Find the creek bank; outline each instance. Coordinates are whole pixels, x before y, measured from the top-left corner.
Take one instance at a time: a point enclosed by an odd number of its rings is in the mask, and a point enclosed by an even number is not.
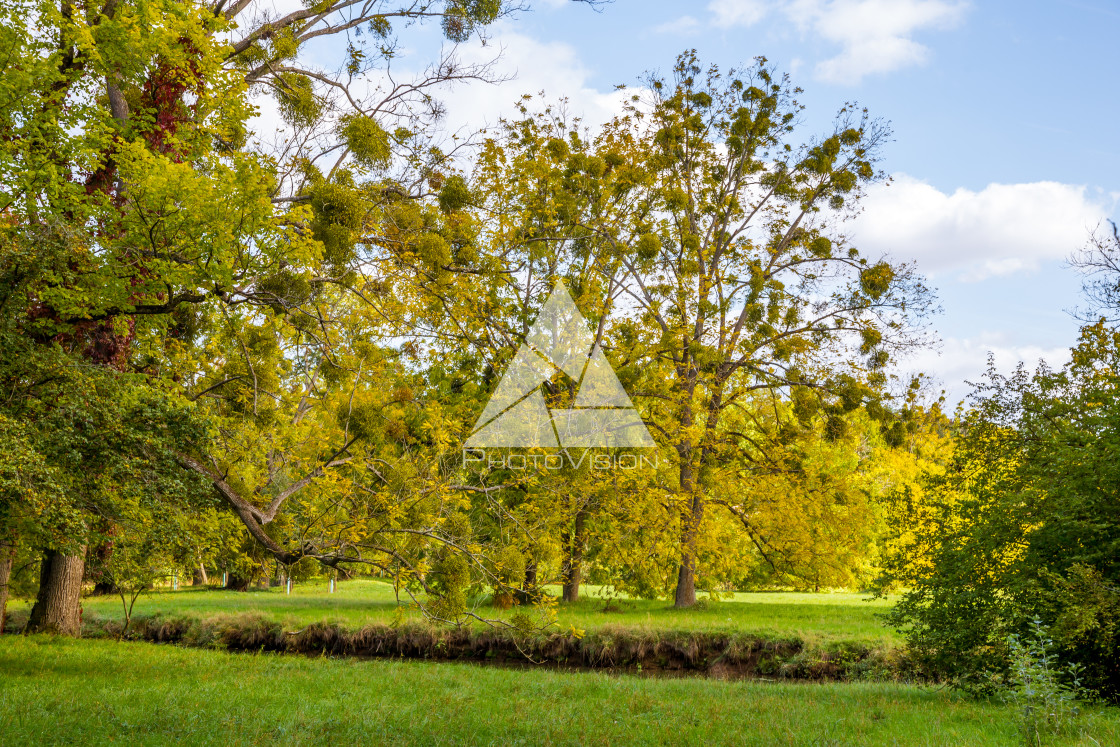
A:
[[[608,626],[592,629],[579,636],[568,633],[521,633],[506,629],[469,627],[446,628],[423,624],[371,624],[355,630],[330,622],[313,623],[297,631],[286,630],[280,622],[254,614],[201,618],[186,616],[140,616],[133,618],[125,639],[242,652],[261,652],[342,657],[474,662],[508,666],[542,665],[574,671],[605,670],[656,676],[698,675],[732,679],[746,678],[812,681],[894,680],[920,681],[903,650],[877,648],[857,641],[836,641],[810,646],[797,637],[774,637],[740,632],[686,631]],[[120,633],[120,620],[92,618],[83,623],[84,637],[117,637]]]

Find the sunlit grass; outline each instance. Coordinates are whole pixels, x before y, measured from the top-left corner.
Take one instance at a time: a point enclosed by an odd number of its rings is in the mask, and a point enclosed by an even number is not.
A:
[[[970,701],[944,690],[894,684],[767,684],[696,679],[662,679],[416,662],[338,660],[287,656],[239,655],[150,644],[12,636],[0,637],[0,740],[5,744],[102,744],[112,741],[134,744],[342,744],[445,745],[753,744],[764,745],[1008,745],[1016,741],[1012,710],[1004,704]],[[1054,740],[1053,745],[1120,745],[1120,711],[1092,709],[1080,720],[1079,733]]]
[[[557,603],[557,624],[566,631],[570,627],[587,630],[606,625],[697,631],[721,630],[765,633],[771,636],[796,636],[810,642],[840,639],[887,645],[899,642],[897,635],[882,624],[879,615],[890,608],[890,601],[853,593],[804,593],[784,592],[738,593],[731,599],[707,604],[693,610],[675,610],[669,601],[616,599],[608,606],[598,587],[586,587],[582,599],[574,604]],[[259,613],[295,628],[319,621],[336,622],[351,628],[374,622],[390,622],[400,615],[417,616],[406,593],[402,595],[400,610],[391,585],[373,580],[364,579],[340,582],[335,593],[329,593],[326,581],[295,585],[290,596],[281,588],[243,592],[188,587],[179,591],[159,590],[144,594],[136,604],[135,615],[163,614],[208,617],[216,614]],[[88,597],[83,600],[84,613],[89,617],[120,619],[122,615],[120,600],[114,597]],[[483,617],[507,615],[487,605],[475,610]],[[27,609],[27,601],[13,603],[13,609]]]

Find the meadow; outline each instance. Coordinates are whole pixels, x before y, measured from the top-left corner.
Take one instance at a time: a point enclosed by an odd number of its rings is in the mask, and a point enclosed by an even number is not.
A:
[[[944,687],[892,681],[798,682],[608,671],[564,671],[530,664],[514,667],[467,663],[241,653],[100,638],[79,640],[7,634],[0,638],[0,731],[3,743],[256,744],[549,744],[1002,745],[1017,741],[1015,708],[998,699],[972,700]],[[580,628],[590,637],[600,630],[706,631],[794,637],[818,644],[857,640],[871,646],[894,648],[899,640],[878,618],[892,602],[854,593],[742,593],[683,612],[663,601],[610,599],[594,586],[579,603],[557,605],[557,630]],[[417,617],[405,602],[399,607],[391,586],[374,580],[342,582],[334,594],[318,582],[242,593],[202,588],[154,591],[139,598],[135,613],[139,618],[225,619],[254,614],[291,629],[327,622],[351,629]],[[1120,744],[1120,709],[1089,707],[1070,732],[1052,737],[1050,745]],[[112,597],[85,597],[84,614],[91,628],[121,617],[120,600]],[[26,601],[14,602],[15,624],[27,613]],[[485,614],[510,614],[486,607]]]
[[[773,592],[737,593],[715,602],[706,602],[687,610],[675,609],[669,601],[619,598],[606,594],[602,587],[589,586],[578,602],[556,606],[556,629],[593,630],[607,625],[631,628],[737,632],[800,637],[807,642],[856,641],[875,646],[889,646],[900,642],[896,633],[883,625],[880,618],[892,601],[852,592],[821,593]],[[289,595],[282,586],[239,593],[216,588],[186,587],[176,591],[163,588],[146,593],[136,601],[134,616],[181,615],[203,618],[218,615],[256,613],[295,629],[317,622],[337,623],[350,629],[373,623],[392,623],[402,618],[418,620],[421,616],[403,593],[399,604],[391,585],[376,580],[358,579],[339,583],[332,595],[325,580],[295,585]],[[121,619],[123,610],[118,596],[83,598],[83,614],[86,619]],[[482,604],[474,609],[479,616],[490,618],[510,617],[518,608],[504,611]],[[16,599],[9,606],[17,621],[26,615],[30,602]]]
[[[1001,703],[970,700],[944,689],[889,683],[791,684],[685,678],[664,679],[605,674],[515,670],[477,665],[234,654],[140,643],[6,635],[0,639],[0,736],[5,744],[209,744],[578,745],[645,744],[828,745],[1008,745],[1017,739],[1012,707]],[[1120,711],[1089,708],[1073,732],[1053,738],[1054,745],[1103,745],[1120,743]]]

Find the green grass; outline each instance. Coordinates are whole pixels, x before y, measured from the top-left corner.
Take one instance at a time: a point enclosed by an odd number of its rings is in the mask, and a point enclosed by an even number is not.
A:
[[[169,646],[7,635],[0,638],[0,730],[4,744],[101,744],[112,741],[134,744],[390,744],[397,745],[504,744],[587,745],[610,744],[907,745],[1008,745],[1016,740],[1012,712],[1008,706],[967,700],[947,691],[892,684],[774,684],[693,679],[645,679],[629,676],[410,662],[341,660],[283,656],[230,654]],[[1120,743],[1120,710],[1091,708],[1080,720],[1077,733],[1054,740],[1052,744],[1103,745]]]
[[[557,605],[558,623],[561,629],[576,628],[590,630],[607,625],[694,631],[724,630],[800,637],[808,643],[842,640],[887,646],[900,642],[897,635],[883,625],[877,615],[888,609],[891,602],[853,593],[738,593],[731,599],[708,604],[703,609],[675,610],[668,601],[620,600],[613,603],[618,609],[605,611],[605,599],[595,596],[596,587],[590,587],[578,603]],[[188,588],[175,592],[164,590],[143,595],[136,603],[134,615],[179,614],[203,618],[219,614],[259,613],[295,629],[312,622],[327,621],[354,628],[373,622],[391,622],[397,613],[397,605],[391,585],[372,580],[356,580],[339,583],[337,592],[329,595],[326,583],[297,584],[289,597],[281,588],[248,592]],[[119,619],[123,616],[119,597],[88,597],[82,601],[86,616]],[[502,614],[491,607],[482,607],[477,613],[488,618]],[[12,610],[27,610],[27,600],[13,602]]]

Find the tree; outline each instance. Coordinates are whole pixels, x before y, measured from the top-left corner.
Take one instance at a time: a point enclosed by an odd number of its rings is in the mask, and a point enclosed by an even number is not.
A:
[[[90,365],[55,348],[49,348],[13,335],[7,324],[0,321],[0,342],[7,353],[17,353],[0,364],[0,385],[5,395],[5,408],[0,420],[9,449],[0,468],[0,513],[6,530],[24,543],[45,551],[39,595],[27,628],[76,634],[86,545],[99,539],[93,517],[119,523],[124,505],[134,505],[153,513],[190,510],[207,502],[205,487],[179,468],[175,454],[199,438],[204,429],[190,409],[166,393],[150,388],[144,375],[122,373],[105,366]]]
[[[1092,323],[1103,317],[1114,323],[1120,310],[1120,236],[1120,231],[1115,222],[1110,222],[1111,231],[1099,230],[1094,232],[1086,246],[1070,258],[1070,264],[1081,273],[1083,278],[1082,291],[1090,306],[1078,315],[1085,323]]]
[[[182,549],[188,538],[182,530],[188,522],[187,517],[164,510],[153,512],[133,503],[122,511],[117,521],[125,526],[99,569],[100,577],[108,581],[122,602],[123,623],[117,639],[122,640],[130,627],[135,601],[158,580],[176,576],[184,566]]]
[[[799,108],[787,79],[777,78],[763,59],[745,73],[701,67],[694,52],[679,57],[672,81],[651,78],[648,103],[636,94],[624,113],[604,128],[588,170],[609,182],[601,187],[611,207],[583,225],[589,234],[613,249],[598,270],[623,288],[625,317],[613,331],[613,362],[645,408],[646,419],[677,462],[674,483],[666,486],[679,516],[679,564],[674,601],[683,608],[695,603],[696,559],[717,466],[731,461],[758,475],[782,470],[784,446],[817,417],[825,418],[825,431],[835,438],[844,431],[843,415],[863,406],[878,419],[890,419],[882,400],[889,354],[921,342],[919,323],[929,309],[929,294],[910,267],[862,258],[837,229],[843,216],[855,210],[862,186],[881,177],[873,168],[877,151],[888,129],[851,106],[840,111],[833,134],[804,146],[790,143]],[[749,421],[760,400],[793,403],[782,422],[750,432],[737,432],[729,425],[732,412]]]
[[[0,10],[3,82],[0,86],[0,214],[4,215],[5,305],[15,318],[16,334],[85,362],[123,372],[142,371],[154,388],[196,379],[184,371],[200,352],[189,347],[190,329],[239,308],[254,325],[268,309],[289,309],[324,287],[351,288],[362,272],[355,248],[363,228],[385,218],[377,207],[422,198],[429,178],[447,158],[425,130],[441,113],[430,89],[448,81],[486,77],[486,68],[459,66],[452,51],[417,79],[381,87],[365,85],[389,65],[395,54],[394,25],[437,20],[450,41],[462,41],[513,9],[496,0],[452,0],[433,2],[327,1],[278,16],[252,2],[107,2],[104,6],[22,0]],[[257,92],[275,96],[292,136],[272,149],[251,138],[247,128]],[[301,47],[316,38],[347,34],[346,65],[335,74],[307,64]],[[83,565],[85,525],[74,524],[68,536],[78,541],[67,567]],[[251,533],[260,525],[260,516],[231,500]]]
[[[952,459],[945,470],[925,479],[925,515],[910,521],[915,530],[906,556],[894,556],[885,579],[908,589],[890,615],[891,622],[905,630],[909,644],[930,670],[976,690],[988,688],[1008,673],[1008,635],[1026,636],[1036,616],[1050,629],[1062,661],[1084,665],[1083,683],[1114,701],[1120,692],[1114,662],[1120,647],[1118,553],[1120,533],[1116,452],[1120,401],[1120,332],[1101,322],[1084,327],[1070,363],[1058,371],[1042,366],[1032,375],[1022,366],[1010,377],[999,376],[990,362],[987,380],[978,387],[960,425]]]
[[[797,454],[815,434],[842,441],[848,414],[862,408],[891,428],[896,414],[882,406],[889,353],[918,340],[906,314],[919,320],[927,309],[926,291],[908,269],[869,263],[823,234],[826,222],[858,195],[859,183],[875,178],[870,159],[884,129],[845,110],[834,137],[796,153],[784,143],[795,109],[787,84],[776,84],[763,62],[754,73],[764,89],[734,79],[723,86],[714,70],[700,83],[694,56],[685,56],[678,64],[679,88],[671,94],[655,81],[655,100],[646,108],[638,101],[594,138],[557,105],[532,115],[523,101],[521,119],[502,123],[487,141],[463,199],[477,219],[465,218],[459,233],[446,233],[448,262],[426,264],[422,252],[404,257],[427,275],[424,327],[433,339],[448,339],[444,354],[462,360],[461,376],[485,361],[477,407],[481,407],[559,278],[591,321],[592,334],[627,388],[647,405],[647,419],[674,453],[676,474],[650,474],[644,484],[556,492],[565,498],[549,507],[563,547],[562,573],[570,578],[590,527],[646,538],[632,553],[595,533],[616,549],[594,553],[600,561],[623,572],[631,589],[657,590],[665,551],[663,534],[630,522],[660,516],[666,503],[677,520],[678,586],[683,606],[695,598],[695,563],[705,527],[726,526],[705,518],[706,494],[730,473],[745,492],[789,491],[792,483],[821,502],[835,498],[839,480],[825,489],[805,487],[831,470]],[[759,536],[760,515],[720,499],[732,522]],[[868,553],[875,509],[865,506],[854,557]],[[576,384],[562,377],[549,386],[551,401],[562,408]],[[863,371],[844,362],[862,355],[869,359]],[[846,507],[833,513],[831,528],[841,528]],[[784,540],[793,543],[808,537],[802,533]]]
[[[410,324],[422,341],[433,375],[450,384],[440,401],[454,404],[462,421],[457,443],[463,443],[518,350],[524,345],[543,306],[562,283],[592,326],[586,330],[592,346],[605,344],[608,313],[619,288],[599,275],[595,266],[598,248],[570,218],[574,212],[596,210],[596,205],[565,192],[566,186],[585,177],[579,164],[588,157],[591,143],[578,121],[569,117],[561,105],[530,114],[531,96],[521,102],[519,118],[501,122],[488,133],[469,181],[459,174],[448,177],[439,194],[439,213],[425,219],[439,235],[415,238],[397,233],[382,238],[407,274],[424,278]],[[485,464],[462,474],[463,482],[474,486],[474,514],[480,526],[516,545],[525,562],[524,594],[532,596],[540,585],[554,581],[562,584],[564,600],[573,601],[578,597],[590,517],[618,495],[617,485],[595,477],[577,448],[575,457],[558,469],[523,470],[493,469]],[[549,408],[567,408],[575,398],[577,380],[557,371],[542,389]]]

